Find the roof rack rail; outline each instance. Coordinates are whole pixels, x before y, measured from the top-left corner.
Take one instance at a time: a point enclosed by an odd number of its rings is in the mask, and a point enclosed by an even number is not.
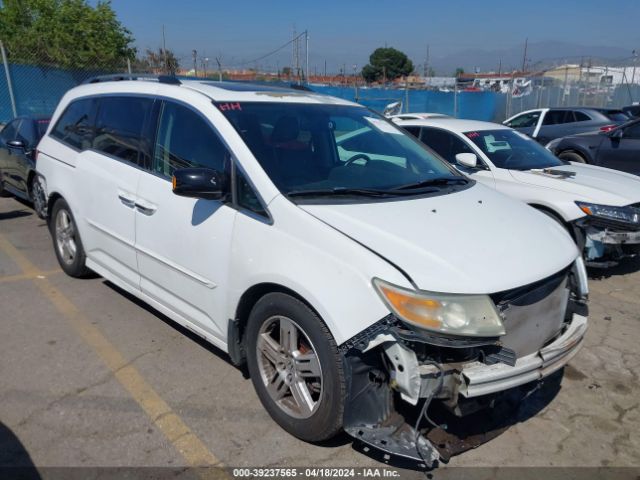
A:
[[[89,78],[81,83],[84,84],[89,84],[106,82],[117,81],[140,80],[155,80],[161,83],[176,85],[182,84],[176,76],[164,75],[131,74],[123,73],[121,74],[116,74],[102,75]]]

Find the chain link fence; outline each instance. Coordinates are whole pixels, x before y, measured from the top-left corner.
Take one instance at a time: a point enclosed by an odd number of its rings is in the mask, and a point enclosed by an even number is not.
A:
[[[0,124],[6,123],[16,116],[29,115],[42,116],[51,115],[61,98],[69,89],[82,83],[88,79],[100,75],[115,73],[129,73],[130,64],[127,58],[119,58],[108,61],[101,61],[87,67],[73,67],[73,59],[69,62],[71,66],[63,66],[49,62],[36,52],[14,52],[0,40],[0,45],[2,65],[0,71]]]

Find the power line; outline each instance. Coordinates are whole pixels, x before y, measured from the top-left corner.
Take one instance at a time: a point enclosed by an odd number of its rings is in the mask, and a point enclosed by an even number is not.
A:
[[[306,35],[306,31],[305,31],[288,41],[284,44],[268,53],[254,59],[242,62],[236,63],[235,66],[241,66],[257,62],[274,54],[285,48],[294,42]]]

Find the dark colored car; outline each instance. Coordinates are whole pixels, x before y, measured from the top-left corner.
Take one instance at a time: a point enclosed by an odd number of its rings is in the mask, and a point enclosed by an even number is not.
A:
[[[36,213],[41,216],[44,214],[44,200],[42,196],[43,190],[35,173],[36,154],[36,146],[46,131],[49,123],[48,118],[22,116],[13,120],[0,131],[0,193],[9,193],[33,203]]]
[[[577,162],[587,163],[631,173],[640,176],[640,119],[635,119],[606,132],[599,132],[570,136],[550,142],[548,148],[561,159]]]
[[[633,104],[635,105],[631,105],[623,107],[622,106],[622,110],[630,117],[640,117],[640,104]]]
[[[583,107],[569,107],[565,108],[543,108],[522,112],[506,120],[502,123],[535,139],[540,143],[545,145],[552,140],[570,135],[601,130],[607,130],[629,120],[629,115],[620,109],[591,108]]]

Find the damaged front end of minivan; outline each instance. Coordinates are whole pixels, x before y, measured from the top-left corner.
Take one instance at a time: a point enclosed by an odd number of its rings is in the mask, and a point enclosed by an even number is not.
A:
[[[340,346],[344,361],[348,390],[343,429],[352,437],[389,455],[416,461],[430,467],[448,456],[426,438],[419,426],[432,400],[438,401],[455,416],[460,417],[491,406],[496,395],[525,384],[535,387],[537,382],[563,367],[578,352],[587,328],[587,280],[582,259],[578,259],[572,266],[533,284],[488,296],[495,307],[504,328],[502,335],[484,336],[443,335],[415,325],[393,312]],[[417,419],[409,420],[401,413],[410,405],[422,409]]]

